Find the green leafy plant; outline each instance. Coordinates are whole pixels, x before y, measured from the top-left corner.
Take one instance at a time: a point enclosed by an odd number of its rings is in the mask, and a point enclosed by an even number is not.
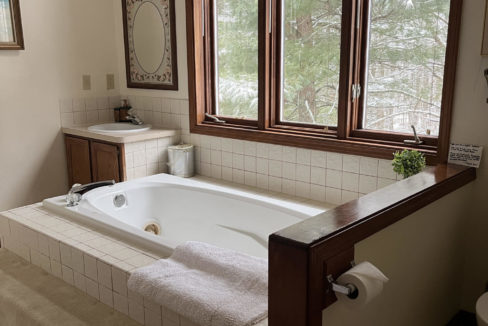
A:
[[[424,154],[419,152],[415,150],[408,150],[406,149],[401,152],[397,152],[394,154],[394,158],[392,162],[393,170],[397,173],[401,175],[405,178],[407,178],[420,172],[426,166],[426,162]]]

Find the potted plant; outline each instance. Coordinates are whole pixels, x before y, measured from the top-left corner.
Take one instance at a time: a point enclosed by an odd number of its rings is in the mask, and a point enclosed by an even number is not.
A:
[[[426,166],[426,162],[424,154],[419,152],[415,150],[410,150],[406,149],[401,152],[394,153],[394,158],[392,164],[394,172],[395,172],[401,175],[405,178],[407,178],[420,172]]]

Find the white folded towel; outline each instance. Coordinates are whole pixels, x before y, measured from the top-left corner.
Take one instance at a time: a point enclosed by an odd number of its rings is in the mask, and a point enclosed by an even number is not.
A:
[[[209,244],[197,242],[188,242],[176,248],[170,258],[160,260],[149,266],[138,269],[132,273],[128,281],[129,289],[169,308],[194,322],[203,326],[241,326],[254,325],[266,318],[268,311],[268,265],[266,259],[258,258],[227,249],[216,247]]]

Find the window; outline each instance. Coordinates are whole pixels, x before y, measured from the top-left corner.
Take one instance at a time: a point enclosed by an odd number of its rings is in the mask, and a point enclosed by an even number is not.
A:
[[[257,1],[214,0],[215,9],[214,13],[215,29],[214,39],[215,53],[214,59],[215,75],[215,111],[218,116],[257,120],[258,106],[257,100],[258,96],[258,10]]]
[[[415,125],[419,134],[427,134],[438,135],[441,110],[442,91],[450,6],[447,0],[398,1],[370,0],[368,25],[367,62],[365,79],[364,110],[364,128],[369,129],[396,132],[411,132],[411,125]]]
[[[281,89],[280,121],[287,122],[305,123],[337,127],[340,66],[340,47],[342,6],[339,0],[328,1],[325,6],[323,1],[301,0],[287,0],[283,2],[282,14],[284,18],[281,25],[283,53],[281,57],[283,75]]]
[[[13,34],[10,3],[8,0],[0,0],[0,42],[12,42],[14,41]]]
[[[430,162],[445,161],[448,149],[450,120],[457,54],[462,0],[208,0],[186,0],[191,119],[191,132],[380,157],[391,157],[391,152],[408,146],[425,152]],[[408,144],[403,141],[413,139],[412,124],[422,140],[422,144]]]

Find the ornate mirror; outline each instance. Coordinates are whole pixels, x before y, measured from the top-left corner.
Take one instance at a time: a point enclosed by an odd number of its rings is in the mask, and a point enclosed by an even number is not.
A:
[[[176,47],[175,15],[174,0],[122,0],[126,64],[127,88],[139,88],[173,90],[178,90]]]
[[[15,50],[20,50],[24,49],[23,35],[22,30],[20,11],[19,2],[18,0],[0,0],[0,49]]]

